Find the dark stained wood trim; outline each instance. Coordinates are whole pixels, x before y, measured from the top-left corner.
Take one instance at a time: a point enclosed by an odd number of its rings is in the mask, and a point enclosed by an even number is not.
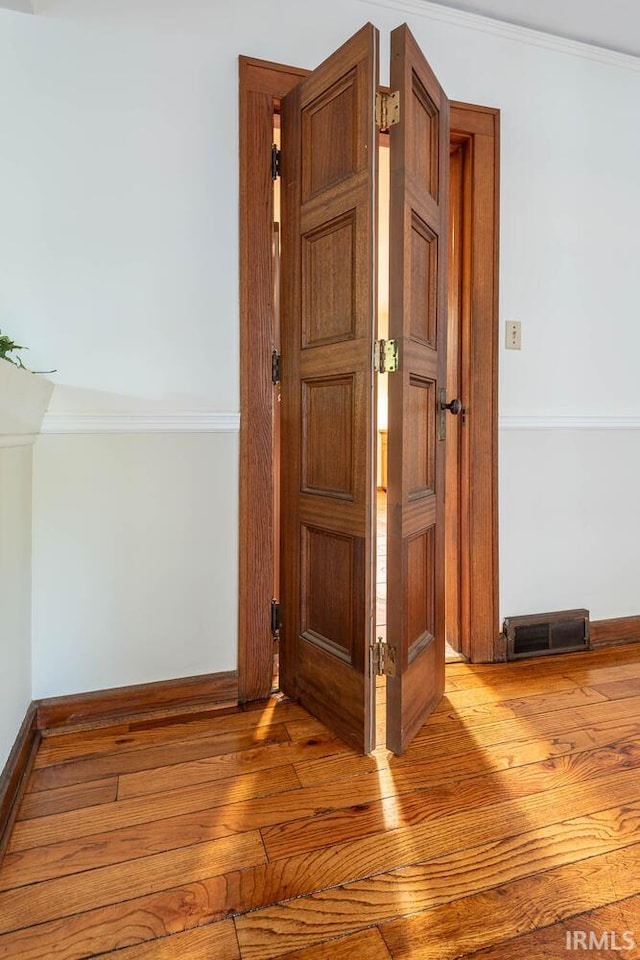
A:
[[[591,621],[589,629],[591,647],[600,647],[640,641],[640,615],[627,617],[615,618]]]
[[[36,706],[32,703],[28,708],[13,746],[0,777],[0,865],[2,860],[15,818],[35,757],[41,738],[37,725],[37,715]]]
[[[236,671],[127,686],[73,695],[43,699],[35,702],[38,729],[47,731],[81,725],[93,725],[117,721],[142,714],[169,714],[180,710],[236,704],[238,697],[238,680]]]
[[[274,343],[274,284],[272,260],[273,188],[270,165],[274,110],[281,99],[307,72],[240,56],[240,112],[239,125],[240,177],[240,420],[239,641],[238,661],[239,697],[241,702],[268,697],[272,684],[274,643],[271,632],[271,605],[275,581],[273,444],[274,440],[274,393],[271,381],[271,354]]]
[[[274,334],[273,271],[271,253],[273,216],[270,171],[262,153],[270,148],[274,112],[282,97],[310,71],[246,57],[239,57],[240,114],[239,118],[240,182],[240,399],[239,590],[238,684],[240,702],[265,698],[272,690],[274,641],[271,634],[270,605],[275,584],[273,423],[273,393],[270,380],[271,356]],[[473,478],[470,493],[470,546],[474,576],[470,577],[469,622],[473,624],[471,658],[475,661],[489,661],[499,657],[497,475],[498,248],[499,111],[452,102],[452,128],[465,134],[477,145],[473,163],[482,165],[485,188],[474,195],[474,211],[483,214],[473,236],[473,282],[479,286],[472,292],[473,364],[486,364],[474,379],[469,403],[479,414],[470,419],[470,474]]]
[[[456,102],[451,102],[451,139],[466,143],[469,165],[466,187],[470,194],[464,203],[469,207],[468,234],[464,242],[468,252],[466,283],[463,287],[463,311],[466,315],[466,328],[462,331],[466,374],[463,389],[467,413],[465,453],[462,464],[461,491],[464,499],[465,541],[461,547],[468,560],[467,575],[462,577],[462,607],[464,615],[461,630],[462,647],[473,662],[490,662],[503,657],[500,635],[498,592],[498,335],[499,184],[500,115],[497,109]]]

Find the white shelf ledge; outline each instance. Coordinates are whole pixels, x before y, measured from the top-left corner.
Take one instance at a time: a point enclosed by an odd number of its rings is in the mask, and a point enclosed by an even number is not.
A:
[[[4,360],[0,360],[0,446],[23,446],[34,442],[41,429],[43,418],[55,385],[45,377],[23,370]]]

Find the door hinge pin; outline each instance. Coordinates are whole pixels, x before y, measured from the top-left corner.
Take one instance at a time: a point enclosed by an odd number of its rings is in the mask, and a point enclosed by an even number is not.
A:
[[[272,599],[271,604],[271,631],[274,638],[278,638],[281,628],[281,607],[279,601]]]
[[[274,181],[280,176],[281,168],[281,150],[274,144],[272,145],[271,162],[271,176]]]
[[[375,104],[375,122],[380,132],[387,132],[390,127],[400,122],[400,97],[399,90],[391,93],[376,93]]]
[[[377,641],[371,645],[372,661],[372,668],[374,673],[379,676],[396,676],[396,649],[385,641],[379,636]]]
[[[282,367],[281,360],[281,354],[273,347],[271,361],[271,378],[273,384],[278,384],[281,380]]]
[[[390,373],[397,372],[399,368],[399,342],[397,339],[387,340],[382,339],[375,342],[374,353],[374,371],[381,373]]]

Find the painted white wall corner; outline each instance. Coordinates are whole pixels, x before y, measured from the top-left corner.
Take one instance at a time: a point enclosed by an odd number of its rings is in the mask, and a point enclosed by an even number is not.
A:
[[[50,6],[53,0],[0,0],[0,9],[7,9],[12,11],[33,14],[38,14],[47,7]]]
[[[2,362],[0,366],[0,446],[12,446],[33,444],[40,429],[55,385],[46,378],[19,368],[10,362]]]
[[[14,11],[33,14],[35,12],[33,0],[0,0],[0,7]]]
[[[53,0],[0,0],[0,9],[7,9],[16,12],[20,12],[30,14],[37,14],[41,12],[52,4]]]
[[[0,361],[0,664],[0,769],[5,762],[32,696],[31,616],[32,512],[32,448],[40,429],[54,386],[48,379],[21,369],[7,361]]]

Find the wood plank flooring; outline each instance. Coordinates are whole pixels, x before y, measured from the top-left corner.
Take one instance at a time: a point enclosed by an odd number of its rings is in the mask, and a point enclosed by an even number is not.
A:
[[[279,698],[233,712],[206,712],[44,738],[0,871],[0,958],[80,960],[94,957],[124,960],[386,960],[403,958],[505,960],[591,956],[640,959],[640,643],[591,652],[490,666],[447,665],[447,695],[404,756],[397,758],[380,748],[368,758],[356,755],[297,705]]]

